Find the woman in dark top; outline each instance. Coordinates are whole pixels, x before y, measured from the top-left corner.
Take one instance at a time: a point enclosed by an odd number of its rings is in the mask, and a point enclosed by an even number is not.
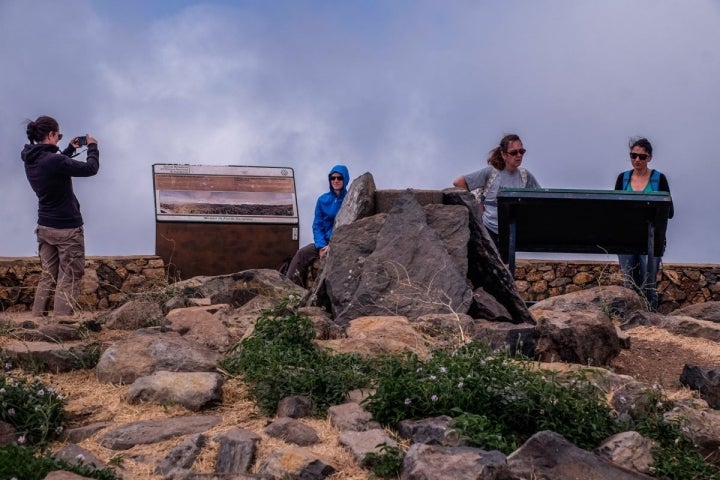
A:
[[[32,313],[36,316],[43,316],[50,313],[49,308],[50,298],[54,295],[53,311],[56,316],[72,315],[84,270],[85,258],[83,222],[78,201],[73,192],[72,177],[87,177],[95,175],[99,169],[99,152],[96,139],[89,135],[73,139],[61,154],[57,145],[62,137],[58,122],[50,116],[43,116],[28,122],[26,131],[29,142],[21,152],[27,178],[38,198],[38,224],[36,232],[42,272],[37,288]],[[78,161],[71,157],[77,148],[87,143],[86,162]]]
[[[657,170],[651,169],[647,166],[652,160],[653,149],[651,143],[644,137],[630,140],[630,160],[633,168],[618,175],[615,186],[615,190],[642,192],[670,192],[668,181],[665,175]],[[632,254],[630,255],[619,255],[619,261],[625,287],[634,289],[645,296],[651,310],[656,310],[658,303],[657,289],[646,289],[647,255]],[[661,257],[654,257],[655,271],[660,272]],[[669,218],[672,218],[674,212],[671,206]]]

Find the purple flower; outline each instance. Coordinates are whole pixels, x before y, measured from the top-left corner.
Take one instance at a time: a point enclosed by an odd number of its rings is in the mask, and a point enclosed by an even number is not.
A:
[[[26,437],[23,435],[21,435],[17,440],[18,444],[24,444],[26,441]]]
[[[7,412],[9,416],[14,416],[16,412],[15,413],[15,409],[11,407],[12,408],[9,408]]]

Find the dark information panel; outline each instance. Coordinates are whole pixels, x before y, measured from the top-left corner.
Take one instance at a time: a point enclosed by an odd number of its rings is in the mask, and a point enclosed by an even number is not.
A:
[[[607,190],[527,189],[501,189],[497,197],[498,203],[500,251],[504,261],[514,263],[514,252],[610,253],[617,254],[630,253],[662,255],[664,249],[667,220],[672,207],[672,200],[668,192],[642,193]]]

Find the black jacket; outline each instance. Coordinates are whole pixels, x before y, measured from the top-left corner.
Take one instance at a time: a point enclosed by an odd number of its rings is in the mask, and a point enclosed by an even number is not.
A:
[[[99,151],[96,143],[88,145],[86,162],[77,161],[67,156],[74,152],[74,148],[70,146],[60,154],[57,145],[47,144],[27,144],[21,153],[21,157],[25,165],[25,171],[29,182],[38,197],[38,225],[61,229],[75,228],[83,225],[79,203],[73,192],[72,177],[87,177],[95,175],[99,169]]]

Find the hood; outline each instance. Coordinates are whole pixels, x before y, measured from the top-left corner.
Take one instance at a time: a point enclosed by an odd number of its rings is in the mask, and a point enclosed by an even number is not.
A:
[[[330,191],[332,192],[332,186],[329,177],[334,173],[338,173],[342,175],[344,180],[341,195],[344,195],[350,182],[348,181],[350,180],[348,168],[344,165],[336,165],[331,168],[328,174],[328,182]]]
[[[50,144],[26,144],[21,153],[21,157],[23,161],[27,164],[33,163],[42,155],[46,153],[56,153],[60,150],[56,145]]]

